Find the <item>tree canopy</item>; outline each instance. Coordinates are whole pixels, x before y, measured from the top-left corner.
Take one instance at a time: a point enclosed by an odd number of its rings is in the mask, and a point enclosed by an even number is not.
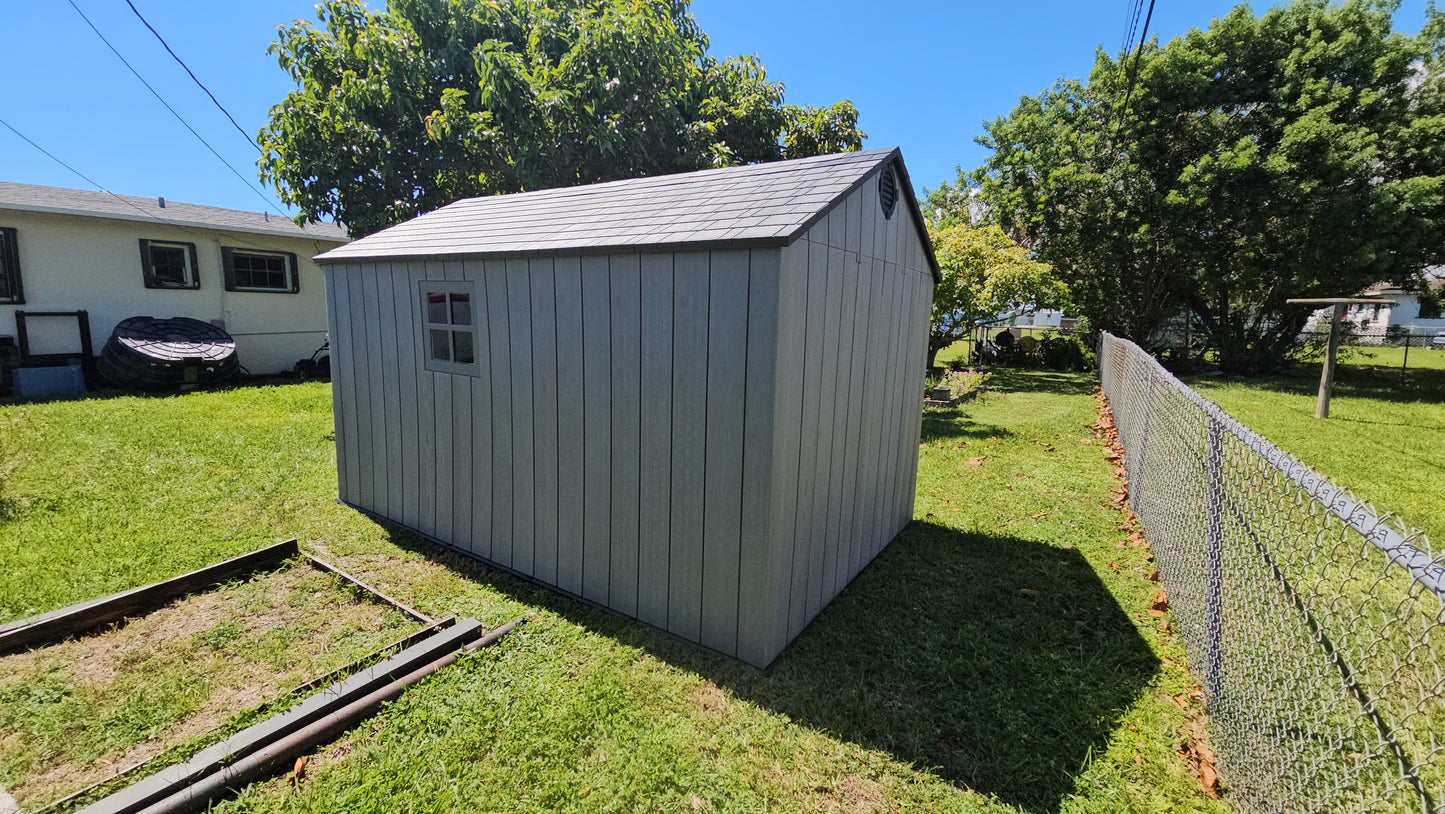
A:
[[[937,228],[931,222],[927,227],[940,267],[941,281],[934,289],[927,362],[931,367],[939,351],[967,335],[970,330],[997,318],[1000,314],[1025,307],[1048,308],[1060,307],[1067,298],[1067,289],[1056,279],[1050,265],[1036,261],[995,224],[974,224],[956,219]]]
[[[360,0],[324,0],[318,6],[319,27],[303,20],[282,28],[270,50],[298,87],[273,109],[261,134],[261,178],[275,187],[283,201],[300,208],[300,222],[333,217],[359,237],[463,197],[580,184],[862,148],[856,109],[847,100],[825,108],[785,105],[783,84],[770,80],[756,57],[714,58],[686,0],[389,0],[384,11],[372,11]]]
[[[1310,309],[1286,304],[1286,298],[1348,295],[1380,280],[1418,288],[1426,266],[1445,261],[1445,18],[1432,9],[1419,37],[1406,37],[1390,28],[1395,2],[1299,0],[1258,17],[1241,5],[1208,27],[1116,59],[1100,51],[1088,81],[1064,80],[987,124],[980,143],[994,151],[984,166],[938,194],[946,200],[975,185],[986,211],[1011,235],[1055,267],[1090,323],[1157,347],[1171,317],[1188,312],[1218,350],[1224,368],[1242,371],[1276,368],[1290,352]],[[1128,110],[1122,108],[1135,58],[1139,61]]]

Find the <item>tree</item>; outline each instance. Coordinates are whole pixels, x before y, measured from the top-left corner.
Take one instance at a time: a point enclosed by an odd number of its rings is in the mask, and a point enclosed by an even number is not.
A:
[[[1293,350],[1309,309],[1284,303],[1289,297],[1346,296],[1380,280],[1419,288],[1425,266],[1445,260],[1440,233],[1445,223],[1445,99],[1440,57],[1445,54],[1445,20],[1432,10],[1422,34],[1411,39],[1390,30],[1395,3],[1356,0],[1332,7],[1323,0],[1298,0],[1257,17],[1241,5],[1209,27],[1115,60],[1100,51],[1088,82],[1065,80],[1036,97],[1025,97],[1009,115],[988,123],[980,141],[994,153],[971,178],[1006,231],[1056,267],[1091,323],[1157,347],[1169,316],[1187,311],[1218,350],[1223,368],[1244,372],[1277,368]],[[1136,58],[1140,67],[1130,95],[1128,76]]]
[[[1026,250],[1014,242],[996,224],[974,225],[966,221],[955,220],[938,228],[928,223],[929,234],[940,267],[941,282],[935,286],[928,346],[928,366],[933,366],[938,352],[967,335],[970,331],[1008,311],[1025,307],[1051,308],[1061,305],[1067,295],[1066,288],[1056,279],[1050,266],[1030,258]]]
[[[384,11],[371,11],[359,0],[324,0],[318,7],[319,27],[302,20],[282,28],[270,50],[298,87],[273,109],[261,134],[261,177],[300,212],[300,223],[333,216],[358,237],[464,197],[572,185],[859,148],[865,136],[856,127],[857,111],[847,102],[823,109],[786,105],[782,83],[771,82],[756,57],[717,59],[708,54],[708,40],[688,11],[689,0],[389,0]]]

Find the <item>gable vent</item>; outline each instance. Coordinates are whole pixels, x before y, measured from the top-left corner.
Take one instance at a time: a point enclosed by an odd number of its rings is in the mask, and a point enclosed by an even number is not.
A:
[[[896,176],[893,164],[891,162],[879,175],[879,201],[886,220],[892,217],[897,201],[898,193]]]

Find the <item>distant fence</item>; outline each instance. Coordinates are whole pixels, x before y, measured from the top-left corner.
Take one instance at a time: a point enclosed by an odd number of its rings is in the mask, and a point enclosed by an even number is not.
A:
[[[1100,345],[1100,374],[1124,451],[1131,507],[1146,529],[1173,613],[1203,690],[1219,772],[1236,810],[1274,812],[1441,812],[1445,803],[1445,627],[1442,623],[1445,572],[1422,534],[1405,529],[1288,455],[1177,380],[1135,344],[1104,333]]]

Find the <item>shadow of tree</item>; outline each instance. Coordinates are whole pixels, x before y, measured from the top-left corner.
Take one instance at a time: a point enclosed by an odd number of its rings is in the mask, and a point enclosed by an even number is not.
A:
[[[988,385],[990,389],[1011,392],[1044,393],[1060,395],[1090,395],[1097,385],[1097,377],[1095,373],[1077,373],[1036,370],[1024,370],[997,367],[988,369],[992,376]]]
[[[921,427],[921,441],[926,442],[948,438],[979,439],[991,437],[1006,437],[1014,434],[1009,430],[1001,426],[975,423],[963,407],[927,409],[923,415]]]
[[[391,526],[395,544],[425,554],[524,603],[537,606],[729,688],[735,695],[845,740],[887,752],[951,782],[1034,812],[1056,812],[1071,793],[1091,754],[1104,748],[1123,714],[1155,677],[1160,663],[1079,551],[1010,537],[963,533],[931,522],[914,522],[765,670],[759,670],[452,552]]]

